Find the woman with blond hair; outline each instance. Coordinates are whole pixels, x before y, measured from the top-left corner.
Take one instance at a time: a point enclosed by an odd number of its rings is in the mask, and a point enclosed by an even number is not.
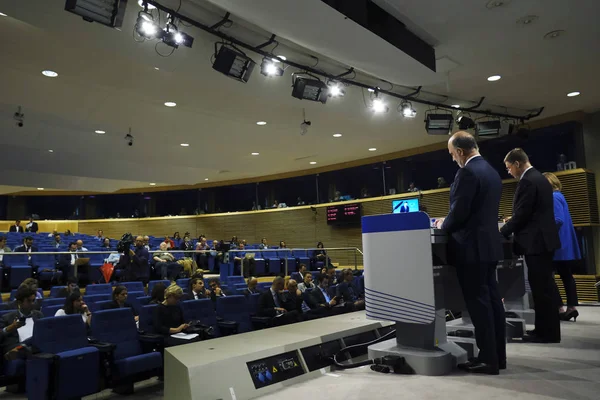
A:
[[[193,342],[200,339],[199,337],[190,340],[179,338],[172,336],[180,333],[184,333],[190,326],[184,319],[183,311],[180,305],[180,300],[183,295],[183,289],[176,284],[172,284],[164,290],[164,301],[155,308],[153,317],[153,325],[155,332],[164,336],[164,343],[165,347],[174,346]]]
[[[572,272],[572,266],[575,261],[581,259],[581,255],[578,242],[566,200],[561,192],[562,186],[558,178],[553,173],[545,173],[543,174],[550,183],[553,189],[554,207],[554,211],[555,221],[559,230],[559,234],[561,245],[560,249],[555,251],[554,256],[553,267],[560,275],[564,285],[567,299],[567,310],[564,309],[564,304],[556,288],[555,295],[560,315],[561,320],[568,321],[573,318],[575,322],[579,314],[577,309],[578,301],[576,286]]]

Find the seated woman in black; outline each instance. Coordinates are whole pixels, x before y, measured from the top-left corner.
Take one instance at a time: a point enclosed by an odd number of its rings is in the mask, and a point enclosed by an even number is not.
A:
[[[161,304],[164,300],[164,295],[166,288],[165,284],[161,282],[160,282],[156,284],[155,284],[152,290],[151,294],[151,298],[149,302],[149,304]]]
[[[155,332],[164,336],[164,346],[167,347],[190,343],[201,340],[200,336],[190,340],[173,337],[174,334],[182,333],[189,328],[189,324],[184,319],[183,312],[180,306],[180,300],[183,295],[183,291],[181,287],[177,286],[176,284],[172,284],[165,290],[164,294],[165,300],[154,309],[153,324]]]
[[[103,309],[130,308],[134,316],[136,323],[140,322],[139,321],[139,316],[137,312],[131,304],[127,302],[127,297],[128,295],[127,288],[123,286],[117,286],[114,290],[112,296],[113,301],[105,306]]]
[[[84,302],[80,293],[78,292],[72,292],[66,299],[64,307],[56,311],[55,316],[63,316],[68,315],[77,314],[81,315],[83,322],[89,327],[91,324],[92,313],[89,311],[88,307]]]
[[[324,248],[324,246],[322,242],[318,242],[317,245],[317,249],[313,251],[312,256],[313,261],[316,266],[317,261],[318,262],[323,262],[326,267],[327,265],[327,252],[324,250],[319,250]]]

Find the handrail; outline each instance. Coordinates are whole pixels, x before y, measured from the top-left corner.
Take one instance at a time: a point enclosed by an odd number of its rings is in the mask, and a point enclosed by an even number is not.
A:
[[[330,248],[297,248],[275,249],[232,249],[228,251],[229,253],[258,251],[263,252],[291,252],[295,250],[317,250],[332,251],[351,250],[356,251],[362,255],[364,254],[359,248],[353,247],[334,247]],[[62,254],[71,254],[74,252],[68,251],[37,251],[33,252],[15,252],[3,253],[2,256],[19,255],[45,255],[49,254],[53,255]],[[148,250],[149,253],[162,253],[166,252],[173,253],[178,253],[182,252],[187,253],[209,253],[220,250],[184,250],[180,249],[172,250],[174,249],[163,250],[157,249],[159,250]],[[114,250],[102,251],[76,251],[77,254],[113,254],[119,252],[115,249]]]

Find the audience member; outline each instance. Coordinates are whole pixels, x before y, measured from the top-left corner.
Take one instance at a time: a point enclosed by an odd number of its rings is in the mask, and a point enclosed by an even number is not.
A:
[[[170,239],[169,236],[165,236],[164,244],[165,242],[167,245],[167,249],[175,249],[176,246],[173,240]]]
[[[329,279],[329,284],[330,286],[337,285],[338,283],[336,272],[336,270],[334,266],[331,265],[326,267],[326,274],[328,275]]]
[[[175,262],[175,258],[172,254],[167,251],[167,245],[164,241],[160,245],[160,252],[155,252],[153,259],[155,262],[155,268],[158,273],[163,280],[168,279],[171,281],[175,280],[181,271],[182,266]]]
[[[64,236],[71,236],[73,235],[71,231],[68,229],[64,232]]]
[[[216,299],[219,297],[225,297],[230,294],[229,293],[223,289],[222,290],[220,282],[218,278],[213,278],[209,280],[210,292],[210,296],[212,301],[216,304]]]
[[[103,309],[109,309],[128,308],[132,311],[135,321],[138,322],[139,318],[138,314],[134,307],[129,303],[127,301],[128,292],[126,287],[122,286],[117,286],[113,291],[112,298],[112,302],[107,304]]]
[[[31,217],[29,218],[29,222],[26,226],[26,232],[37,233],[39,228],[37,222],[34,221],[33,217]]]
[[[337,305],[337,299],[335,295],[332,299],[327,292],[329,285],[329,276],[326,274],[319,274],[317,277],[317,287],[310,292],[310,300],[309,305],[311,309],[324,308],[329,309]]]
[[[70,254],[58,254],[57,268],[63,272],[63,277],[66,277],[68,279],[73,278],[77,281],[79,280],[74,275],[75,267],[78,256],[76,253],[77,251],[77,246],[76,242],[69,243],[68,251]]]
[[[98,230],[98,232],[96,236],[94,237],[98,240],[101,241],[105,240],[104,239],[103,231],[102,230]]]
[[[43,317],[42,313],[34,309],[34,305],[36,300],[36,293],[30,288],[26,286],[22,286],[17,291],[16,295],[17,309],[4,315],[0,319],[0,344],[4,357],[9,360],[13,360],[19,358],[25,358],[28,352],[28,346],[31,336],[27,337],[20,337],[18,329]]]
[[[90,326],[91,324],[92,313],[90,312],[87,306],[82,299],[81,293],[76,292],[72,292],[66,299],[64,307],[56,311],[55,316],[62,316],[76,314],[80,314],[82,318],[83,322]]]
[[[64,288],[60,289],[57,296],[58,298],[62,297],[66,298],[67,297],[72,293],[80,293],[80,290],[78,285],[78,281],[77,279],[73,277],[69,277],[67,280],[66,285]]]
[[[287,292],[284,293],[284,308],[288,311],[296,311],[299,317],[311,309],[304,303],[302,292],[298,288],[298,283],[293,279],[289,279],[287,286]]]
[[[152,247],[149,242],[150,240],[149,235],[148,237],[147,235],[143,237],[143,244],[146,249],[146,250],[150,251]]]
[[[272,206],[272,208],[279,208],[280,206],[279,202],[277,201],[279,200],[274,200],[274,202]]]
[[[61,238],[60,234],[56,233],[53,237],[53,241],[51,243],[52,246],[57,249],[62,245]]]
[[[275,326],[283,325],[295,322],[298,320],[299,316],[297,311],[290,311],[286,310],[285,305],[286,298],[283,296],[284,284],[284,279],[281,277],[276,277],[273,281],[271,288],[260,295],[258,302],[258,316],[272,318],[272,324]]]
[[[306,204],[301,198],[302,197],[298,197],[297,200],[297,206],[302,206]]]
[[[305,264],[299,264],[297,271],[300,276],[301,280],[304,280],[304,275],[306,274],[307,270],[307,268]]]
[[[354,287],[352,282],[354,278],[353,271],[350,269],[343,269],[341,277],[343,281],[337,285],[336,292],[336,297],[339,302],[344,305],[351,311],[357,310],[361,310],[365,308],[365,303],[364,299],[360,299],[358,294],[358,290]]]
[[[188,294],[183,296],[183,300],[197,300],[206,298],[210,298],[211,294],[209,290],[205,288],[204,281],[202,278],[192,278],[189,282],[189,289]]]
[[[449,187],[449,185],[445,179],[444,177],[438,177],[437,180],[437,188],[445,188]]]
[[[248,295],[255,294],[260,293],[260,292],[257,288],[258,283],[258,279],[254,277],[250,277],[247,281],[247,287],[243,292],[245,296],[250,296]]]
[[[190,340],[178,338],[173,336],[177,334],[182,333],[190,327],[184,319],[183,311],[180,305],[180,300],[183,295],[183,290],[175,284],[171,284],[164,292],[165,300],[154,309],[153,322],[153,326],[156,332],[164,336],[164,346],[168,347],[195,342],[202,339],[198,336]]]
[[[280,241],[279,244],[279,249],[287,249],[287,247],[285,241]]]
[[[159,283],[155,284],[151,292],[151,298],[149,302],[149,304],[161,304],[164,300],[164,295],[166,288],[165,284],[162,282],[157,282]]]
[[[11,225],[9,229],[9,232],[18,232],[22,233],[24,232],[24,228],[20,225],[21,221],[20,220],[16,220],[14,225]]]
[[[129,251],[122,255],[119,262],[120,267],[125,270],[124,274],[127,281],[141,281],[145,283],[149,280],[149,264],[148,266],[149,255],[148,250],[143,246],[143,237],[138,236],[135,241],[135,245],[134,249],[129,249]]]
[[[238,248],[239,244],[238,238],[237,236],[233,236],[230,242],[230,250],[234,250]]]
[[[182,241],[182,239],[179,232],[175,232],[173,235],[173,239],[171,241],[171,249],[180,248]]]
[[[268,246],[267,239],[263,237],[259,246],[259,249],[264,250],[264,249],[268,249]]]
[[[194,256],[195,258],[197,267],[203,270],[208,270],[208,260],[210,248],[206,242],[206,238],[203,237],[197,242],[196,247],[196,251],[205,251],[203,252],[196,252]]]
[[[111,250],[111,248],[110,239],[107,237],[102,239],[102,244],[101,249],[104,251]]]
[[[11,252],[10,248],[6,246],[6,237],[2,236],[0,236],[0,266],[4,267],[4,265],[3,258],[5,253],[9,253]]]
[[[33,245],[33,237],[31,236],[26,236],[23,240],[23,244],[15,248],[14,251],[15,252],[29,253],[38,251],[37,247]],[[30,262],[31,261],[31,257],[29,257]]]
[[[30,288],[36,292],[36,300],[40,300],[43,299],[43,295],[38,291],[39,287],[39,284],[36,278],[27,278],[19,285],[22,286],[26,286]]]
[[[314,263],[318,262],[322,262],[327,266],[328,266],[327,253],[325,249],[324,251],[324,246],[323,242],[319,241],[317,244],[316,248],[312,253],[312,257],[311,257]]]
[[[83,241],[81,240],[77,240],[76,243],[77,247],[77,251],[80,252],[87,252],[88,250],[87,248],[83,246]]]
[[[410,192],[417,192],[420,190],[415,186],[414,182],[411,182],[409,185],[409,186],[407,191]]]
[[[304,275],[304,280],[298,286],[301,292],[305,292],[307,288],[308,289],[313,289],[315,288],[315,284],[313,282],[312,273],[307,271]]]

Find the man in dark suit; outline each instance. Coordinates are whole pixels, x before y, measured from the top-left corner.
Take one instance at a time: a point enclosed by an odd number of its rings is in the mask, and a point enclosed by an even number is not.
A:
[[[299,316],[297,311],[289,311],[285,309],[286,300],[284,296],[282,295],[285,282],[283,277],[276,277],[273,282],[271,288],[260,295],[258,302],[258,316],[263,317],[271,317],[274,326],[278,326],[296,322],[298,321]]]
[[[26,232],[37,233],[38,229],[38,224],[33,219],[33,217],[30,217],[29,222],[26,226]]]
[[[127,281],[141,281],[145,283],[149,280],[149,276],[150,270],[148,262],[149,260],[149,255],[148,250],[144,247],[143,236],[137,236],[135,242],[135,247],[128,249],[130,250],[120,257],[119,266],[125,270],[125,276]]]
[[[514,233],[514,240],[513,251],[519,255],[524,255],[528,271],[528,279],[532,292],[535,314],[535,331],[523,338],[524,341],[540,343],[559,343],[561,339],[560,329],[559,306],[555,301],[553,295],[556,288],[552,268],[552,262],[554,251],[561,247],[558,231],[554,217],[553,190],[547,179],[530,164],[527,154],[520,148],[509,151],[504,160],[507,171],[519,181],[513,200],[513,209],[512,216],[501,229],[501,233],[507,237]]]
[[[450,234],[448,245],[448,260],[455,268],[466,306],[475,329],[476,344],[480,350],[478,358],[458,366],[468,372],[498,375],[500,369],[506,368],[506,348],[504,307],[497,287],[496,274],[497,262],[503,257],[501,239],[498,229],[498,213],[502,187],[500,175],[480,156],[475,138],[467,132],[459,131],[452,136],[448,142],[448,149],[453,159],[460,166],[450,190],[450,209],[447,217],[438,221],[438,227]]]
[[[57,268],[64,273],[63,274],[64,279],[68,279],[72,278],[78,281],[74,274],[75,264],[78,257],[77,252],[77,242],[70,242],[68,250],[70,254],[58,254]]]
[[[25,358],[28,349],[27,345],[30,338],[24,338],[22,342],[19,336],[18,329],[43,317],[42,313],[34,309],[36,298],[36,293],[32,288],[25,286],[21,286],[17,291],[16,296],[17,310],[4,315],[0,320],[0,345],[2,349],[2,355],[9,360],[13,360],[19,358]]]
[[[19,232],[23,233],[24,232],[24,228],[20,225],[21,220],[16,220],[14,225],[10,226],[9,231],[10,232]]]
[[[245,296],[249,296],[252,294],[257,294],[262,293],[257,289],[258,282],[257,278],[253,277],[252,277],[248,279],[247,285],[247,289],[245,289],[243,293]]]
[[[191,278],[189,284],[189,289],[188,293],[183,296],[181,301],[192,300],[197,300],[201,299],[210,298],[211,292],[205,288],[204,282],[203,278]]]

